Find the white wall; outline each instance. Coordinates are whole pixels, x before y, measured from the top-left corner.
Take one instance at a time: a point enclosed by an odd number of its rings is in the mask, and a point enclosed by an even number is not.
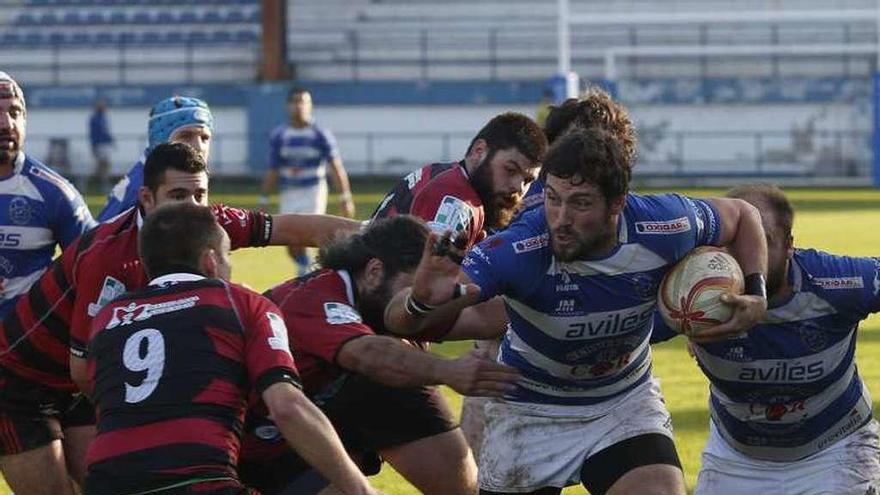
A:
[[[698,170],[715,171],[730,170],[749,171],[739,166],[755,162],[756,146],[755,133],[763,133],[760,144],[765,170],[805,172],[831,155],[866,163],[870,152],[867,132],[870,128],[871,109],[865,104],[787,104],[783,105],[716,105],[644,106],[631,108],[640,139],[638,172],[674,170],[680,158]],[[471,138],[491,117],[505,111],[517,111],[533,115],[535,106],[425,106],[318,106],[315,111],[316,120],[337,134],[344,160],[352,172],[366,172],[366,161],[371,157],[376,164],[375,172],[405,173],[419,164],[443,160],[456,160],[462,157]],[[70,155],[75,173],[89,171],[93,167],[86,137],[89,109],[71,110],[33,110],[29,113],[29,151],[42,158],[47,149],[47,139],[52,136],[72,136]],[[246,111],[238,108],[214,108],[216,130],[211,162],[216,173],[247,174]],[[110,125],[119,142],[113,154],[114,173],[123,173],[138,156],[145,142],[147,108],[110,108]],[[857,131],[858,136],[822,137],[821,131]],[[371,143],[367,133],[375,133]]]
[[[44,159],[48,150],[48,140],[53,137],[69,137],[69,155],[72,171],[77,174],[90,173],[94,165],[88,141],[88,121],[92,109],[31,109],[28,114],[26,151],[40,159]],[[218,137],[212,148],[211,163],[218,173],[241,173],[245,166],[246,150],[245,138],[247,125],[244,109],[213,107],[213,113]],[[110,129],[117,142],[112,154],[113,174],[122,174],[132,166],[146,145],[148,107],[138,108],[109,108],[108,114]]]

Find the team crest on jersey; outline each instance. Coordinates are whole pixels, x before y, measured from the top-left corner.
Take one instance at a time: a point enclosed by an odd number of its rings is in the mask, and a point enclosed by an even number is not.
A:
[[[821,277],[816,277],[811,280],[824,289],[828,290],[849,289],[860,289],[864,288],[864,282],[862,277],[839,277],[835,278]]]
[[[112,318],[105,328],[109,329],[130,324],[136,321],[142,321],[157,315],[178,311],[189,308],[194,307],[199,300],[199,296],[190,296],[190,297],[153,304],[151,303],[139,304],[132,302],[127,305],[114,308]]]
[[[815,352],[824,349],[827,344],[827,333],[820,328],[804,323],[803,323],[798,330],[801,340],[808,349]]]
[[[432,221],[427,224],[435,231],[453,230],[453,232],[466,231],[473,222],[473,212],[470,206],[460,199],[446,194],[443,198]]]
[[[549,241],[549,234],[545,233],[540,235],[520,240],[513,243],[513,248],[515,253],[520,254],[540,249],[547,246]]]
[[[353,308],[347,304],[336,302],[326,302],[324,305],[324,309],[327,322],[333,325],[355,323],[361,323],[362,321],[360,314]]]
[[[682,233],[691,230],[691,225],[688,217],[681,217],[667,221],[644,221],[635,223],[636,231],[641,234],[646,234],[655,235],[653,234],[665,235]]]
[[[26,198],[22,196],[14,196],[9,203],[9,218],[11,222],[17,225],[26,225],[33,219],[33,210]]]
[[[290,353],[288,334],[283,318],[275,312],[266,312],[266,316],[269,321],[273,336],[268,339],[268,343],[271,349],[282,351]]]
[[[93,317],[97,315],[101,308],[127,291],[126,286],[120,281],[111,276],[107,276],[104,281],[102,288],[97,301],[88,305],[87,311],[89,316]]]

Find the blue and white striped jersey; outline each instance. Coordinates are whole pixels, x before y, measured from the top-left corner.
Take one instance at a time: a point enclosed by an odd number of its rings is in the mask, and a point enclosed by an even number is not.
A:
[[[63,248],[95,225],[95,221],[78,191],[65,179],[45,165],[23,153],[19,153],[11,176],[0,180],[0,318],[5,317],[18,297],[29,289],[51,262],[57,243]]]
[[[106,204],[98,216],[98,222],[105,222],[113,218],[137,204],[138,200],[138,192],[143,184],[144,177],[143,174],[146,152],[146,150],[136,163],[114,186],[108,195]]]
[[[854,358],[857,326],[871,313],[880,310],[880,258],[858,258],[837,256],[813,250],[798,250],[793,255],[788,275],[794,291],[789,299],[769,309],[761,323],[741,337],[693,347],[698,363],[711,382],[710,412],[720,434],[734,448],[751,457],[775,461],[793,461],[818,452],[845,437],[869,421],[872,415],[872,403],[867,390],[859,377]]]
[[[278,170],[280,179],[279,186],[281,190],[291,187],[305,187],[315,185],[326,178],[326,163],[340,157],[335,137],[330,132],[312,124],[303,128],[296,128],[289,125],[283,125],[276,128],[272,133],[270,139],[270,157],[269,164],[271,168]]]
[[[524,376],[508,400],[534,403],[564,405],[597,405],[621,395],[649,379],[651,363],[649,340],[659,284],[668,269],[696,246],[716,243],[721,232],[717,212],[708,202],[676,195],[644,196],[629,194],[618,227],[618,245],[610,256],[600,259],[558,263],[553,254],[543,206],[528,212],[507,229],[487,239],[471,250],[463,263],[464,272],[480,287],[482,300],[503,295],[510,323],[501,345],[499,360],[517,368]]]

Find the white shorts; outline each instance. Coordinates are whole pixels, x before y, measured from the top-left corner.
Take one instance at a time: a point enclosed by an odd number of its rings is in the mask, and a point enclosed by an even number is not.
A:
[[[530,492],[547,486],[562,487],[580,483],[580,472],[585,460],[606,448],[629,438],[651,433],[658,433],[672,438],[671,418],[663,402],[658,380],[652,378],[630,392],[609,409],[602,410],[601,414],[583,414],[588,409],[578,406],[552,406],[491,400],[485,407],[486,424],[479,462],[479,488],[490,491],[519,493]]]
[[[719,434],[714,424],[710,419],[710,435],[702,455],[702,466],[698,476],[695,495],[747,495],[770,494],[825,495],[862,495],[880,493],[880,448],[878,444],[878,423],[874,420],[823,451],[801,460],[790,462],[775,462],[750,458],[732,448]]]
[[[111,152],[113,148],[112,143],[105,143],[96,145],[92,148],[94,157],[99,160],[104,160],[109,161],[111,157]]]
[[[280,213],[321,214],[326,213],[327,204],[328,188],[326,180],[321,179],[316,185],[301,187],[289,187],[283,190],[280,195]]]

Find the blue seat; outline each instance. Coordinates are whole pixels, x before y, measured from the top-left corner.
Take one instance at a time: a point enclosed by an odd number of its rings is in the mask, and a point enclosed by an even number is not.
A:
[[[257,39],[257,35],[254,31],[248,30],[237,30],[234,35],[234,40],[238,42],[252,42]]]
[[[191,43],[202,43],[207,42],[208,38],[206,33],[202,31],[194,31],[189,33],[188,40]]]
[[[131,44],[135,42],[135,37],[134,33],[128,32],[121,32],[117,37],[117,43],[124,44]]]
[[[37,31],[32,31],[25,34],[22,39],[23,44],[28,45],[39,45],[45,43],[45,38],[43,34]]]
[[[105,31],[99,31],[94,38],[96,43],[102,45],[112,45],[116,44],[116,37],[113,33]]]
[[[212,38],[214,42],[223,43],[227,43],[232,41],[232,35],[229,31],[225,30],[219,30],[221,31],[216,31],[212,33]]]
[[[125,13],[121,11],[113,11],[109,16],[108,23],[115,25],[121,25],[127,23],[128,18]]]
[[[21,12],[17,17],[13,23],[22,26],[29,26],[33,25],[38,24],[37,18],[28,12]]]
[[[175,16],[169,11],[163,10],[158,13],[156,17],[155,22],[159,24],[166,25],[172,24],[176,22]]]
[[[181,44],[185,43],[187,39],[184,32],[177,30],[167,32],[165,38],[165,42],[171,44]]]
[[[146,44],[159,44],[162,40],[158,32],[152,31],[148,31],[141,33],[139,42]]]
[[[53,45],[59,45],[67,42],[67,38],[64,33],[60,32],[51,32],[48,37],[48,42]]]
[[[62,19],[62,23],[66,25],[77,25],[81,23],[81,18],[79,13],[71,11],[66,13],[65,13]]]
[[[227,12],[226,21],[230,23],[241,23],[245,21],[245,17],[243,13],[239,10],[231,10]]]
[[[202,18],[202,23],[217,23],[222,22],[222,18],[218,12],[213,10],[208,10]]]
[[[189,10],[184,10],[186,11],[181,12],[179,18],[179,22],[185,24],[194,24],[198,22],[196,15],[193,11]]]
[[[152,18],[149,12],[145,11],[138,11],[131,16],[130,21],[135,24],[148,24],[152,22]]]
[[[77,31],[72,34],[69,39],[69,43],[73,44],[80,45],[92,44],[92,37],[87,32]]]
[[[14,32],[6,32],[2,35],[3,45],[17,45],[21,43],[21,38],[18,33]]]
[[[52,25],[57,24],[58,20],[54,13],[50,12],[45,12],[40,15],[39,22],[40,25]]]
[[[248,12],[247,18],[247,22],[252,23],[260,23],[261,21],[261,14],[260,9],[253,9]]]
[[[89,13],[86,17],[86,23],[91,25],[100,24],[105,24],[105,16],[100,12],[95,11]]]

